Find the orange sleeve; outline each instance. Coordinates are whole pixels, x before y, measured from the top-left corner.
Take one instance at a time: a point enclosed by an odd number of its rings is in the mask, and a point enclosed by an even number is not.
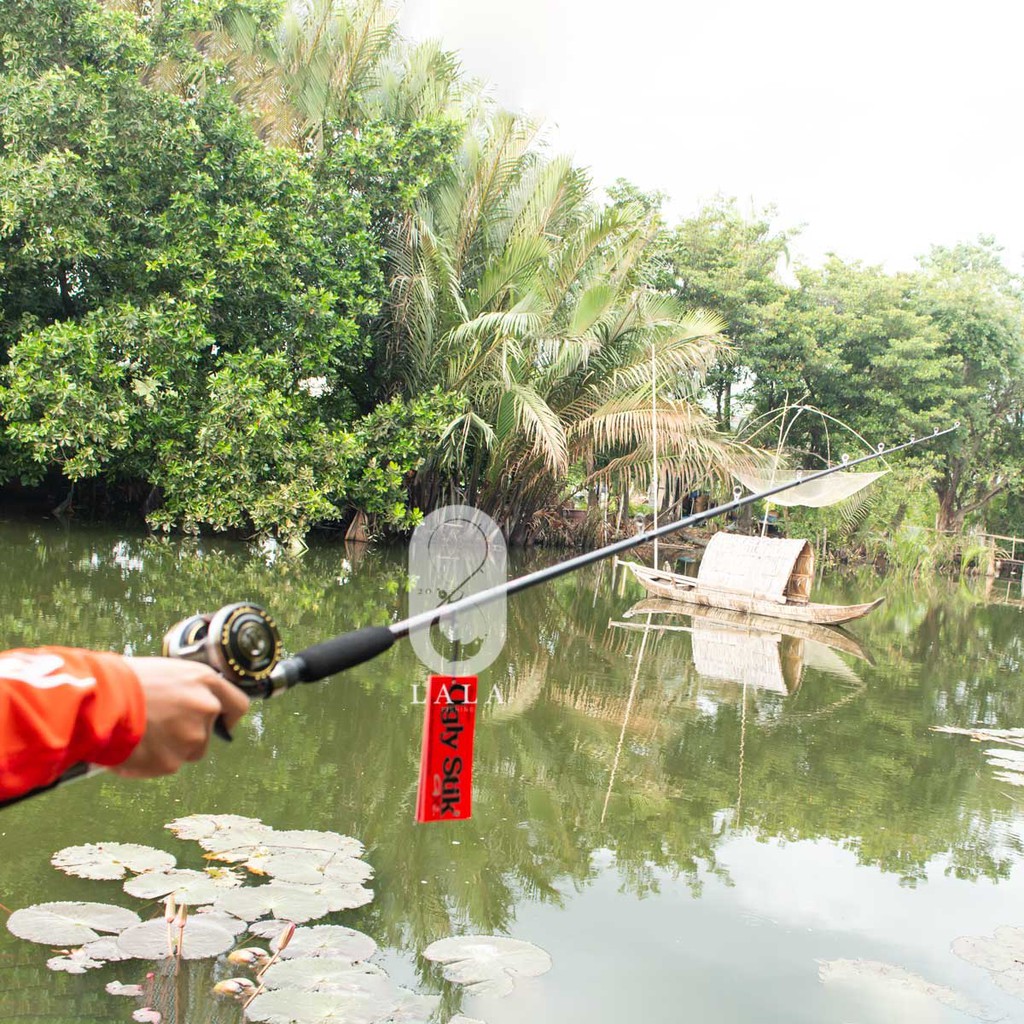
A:
[[[71,648],[47,647],[0,652],[0,800],[9,799],[30,789],[49,784],[76,762],[90,762],[108,766],[124,761],[142,738],[146,721],[144,694],[128,660],[118,655]]]

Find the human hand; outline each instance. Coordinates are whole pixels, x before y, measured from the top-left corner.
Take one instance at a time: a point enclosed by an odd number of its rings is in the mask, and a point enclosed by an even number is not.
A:
[[[146,704],[146,730],[141,740],[128,758],[112,770],[118,774],[129,777],[148,777],[174,773],[186,762],[199,760],[205,755],[213,725],[219,715],[223,715],[226,727],[231,730],[248,709],[249,701],[243,692],[209,667],[199,662],[173,658],[140,657],[127,659],[142,687]]]

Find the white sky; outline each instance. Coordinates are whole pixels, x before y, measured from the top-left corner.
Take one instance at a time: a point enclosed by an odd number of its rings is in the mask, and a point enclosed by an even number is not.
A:
[[[861,0],[839,4],[836,0],[628,0],[405,0],[402,29],[414,39],[437,38],[460,55],[465,71],[492,82],[501,103],[545,117],[553,146],[590,168],[599,187],[623,175],[642,187],[670,194],[669,215],[686,215],[719,191],[749,204],[776,204],[779,225],[806,225],[794,251],[803,260],[817,263],[827,251],[896,269],[907,267],[933,243],[950,244],[988,232],[1005,247],[1007,263],[1019,269],[1024,245],[1024,143],[1022,139],[1024,6],[1014,0]]]

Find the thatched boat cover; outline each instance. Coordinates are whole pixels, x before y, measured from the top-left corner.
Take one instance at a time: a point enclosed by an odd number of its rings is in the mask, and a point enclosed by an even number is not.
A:
[[[744,634],[727,630],[704,629],[695,625],[692,634],[692,650],[694,665],[699,675],[709,679],[747,685],[755,689],[766,690],[785,695],[789,693],[781,658],[780,643],[781,637],[777,634]]]
[[[712,537],[702,557],[697,574],[697,591],[728,590],[779,603],[805,603],[809,601],[814,569],[813,551],[807,540],[744,536],[721,532]]]

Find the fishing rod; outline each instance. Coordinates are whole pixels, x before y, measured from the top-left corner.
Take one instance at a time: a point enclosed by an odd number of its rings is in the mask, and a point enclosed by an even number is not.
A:
[[[317,682],[377,657],[400,639],[464,612],[541,584],[670,534],[791,489],[954,432],[960,425],[958,420],[954,426],[886,449],[881,443],[875,451],[855,459],[844,456],[840,464],[787,481],[741,498],[739,488],[734,489],[733,500],[530,573],[385,626],[364,627],[309,647],[287,659],[279,660],[281,641],[272,619],[258,606],[247,604],[229,606],[210,617],[196,616],[174,627],[165,641],[165,654],[207,662],[252,697],[269,698],[300,683]]]
[[[796,478],[743,497],[738,486],[733,493],[733,500],[660,526],[409,617],[389,625],[363,627],[309,647],[288,658],[282,658],[282,640],[273,618],[260,606],[246,602],[228,605],[212,614],[190,616],[172,627],[164,637],[163,655],[204,662],[252,698],[270,698],[299,684],[317,682],[373,659],[413,632],[428,628],[461,613],[544,583],[680,530],[739,509],[782,492],[952,433],[961,426],[958,420],[953,426],[888,448],[881,444],[869,454],[853,459],[843,456],[841,463],[810,474],[797,473]],[[0,804],[0,808],[51,788],[71,777],[81,777],[88,766],[76,765],[56,782]],[[224,738],[231,739],[220,720],[214,730]]]

